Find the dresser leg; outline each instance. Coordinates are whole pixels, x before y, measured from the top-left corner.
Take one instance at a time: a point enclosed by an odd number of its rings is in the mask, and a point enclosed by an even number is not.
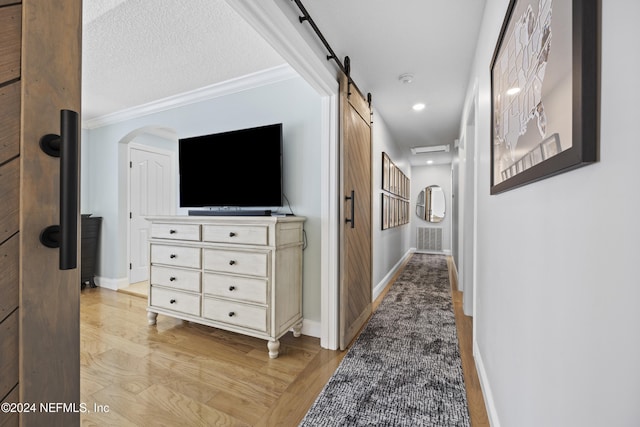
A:
[[[269,357],[273,359],[277,358],[278,356],[280,345],[280,341],[278,340],[272,340],[268,341],[267,345],[269,352]]]
[[[150,311],[147,313],[148,323],[150,325],[155,325],[156,323],[158,314]]]
[[[293,326],[293,336],[296,337],[300,337],[301,333],[302,325],[303,324],[302,319],[301,321]]]

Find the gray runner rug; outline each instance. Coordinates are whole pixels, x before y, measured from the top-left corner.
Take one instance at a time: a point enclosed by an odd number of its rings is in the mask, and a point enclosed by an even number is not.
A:
[[[446,257],[441,255],[414,254],[357,339],[300,424],[305,427],[336,426],[470,426],[464,380],[459,351]]]

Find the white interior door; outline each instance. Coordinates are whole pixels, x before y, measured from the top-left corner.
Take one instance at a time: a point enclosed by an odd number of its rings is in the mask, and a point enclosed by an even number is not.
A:
[[[174,157],[173,153],[148,147],[130,147],[130,233],[130,265],[129,282],[133,283],[148,280],[149,251],[148,249],[149,223],[144,217],[159,215],[174,215],[176,206],[174,185]]]

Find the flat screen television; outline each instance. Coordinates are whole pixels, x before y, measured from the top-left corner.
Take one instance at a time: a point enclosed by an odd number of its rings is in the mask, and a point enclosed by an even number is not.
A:
[[[185,208],[198,207],[282,207],[282,123],[263,126],[179,139],[179,178],[180,206]]]

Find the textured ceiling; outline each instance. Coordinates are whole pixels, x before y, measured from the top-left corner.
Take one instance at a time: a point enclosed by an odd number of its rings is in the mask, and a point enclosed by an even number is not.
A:
[[[485,0],[400,0],[302,0],[303,4],[339,58],[350,57],[353,77],[361,91],[372,93],[374,106],[384,120],[395,141],[406,150],[413,164],[423,164],[428,157],[444,163],[451,160],[451,155],[410,156],[409,149],[413,146],[451,144],[458,137],[462,110]],[[87,120],[284,64],[282,57],[223,0],[84,0],[83,62],[83,119]],[[412,73],[414,78],[411,84],[401,84],[398,78],[402,73]],[[410,109],[415,102],[424,102],[427,107],[417,114]],[[297,6],[291,0],[268,0],[281,1],[298,12]]]
[[[170,96],[175,95],[283,64],[285,60],[222,0],[85,0],[83,6],[83,120],[88,120]]]

